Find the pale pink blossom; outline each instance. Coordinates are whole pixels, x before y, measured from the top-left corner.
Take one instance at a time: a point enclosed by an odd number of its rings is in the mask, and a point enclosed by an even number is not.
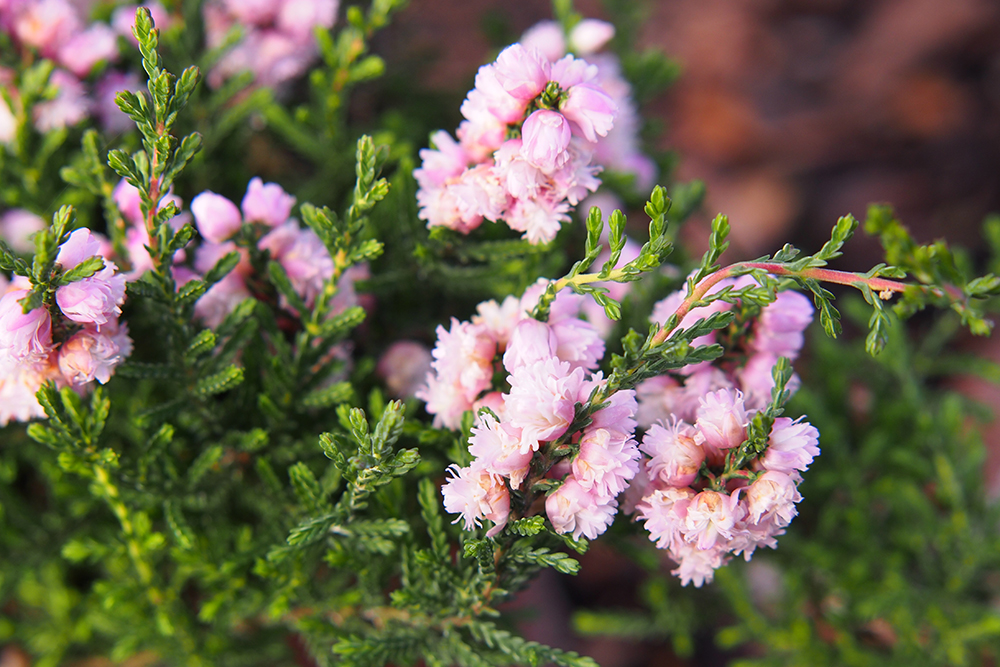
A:
[[[46,417],[44,410],[35,397],[45,380],[53,379],[59,383],[58,372],[46,359],[38,362],[19,365],[8,372],[0,369],[0,428],[13,421],[25,422],[33,419]]]
[[[636,474],[639,468],[638,459],[640,455],[635,440],[631,438],[631,434],[626,435],[603,428],[588,427],[584,432],[579,442],[579,451],[572,463],[573,478],[585,489],[594,491],[600,498],[615,497],[624,491],[628,483]]]
[[[605,46],[615,36],[615,28],[613,24],[597,19],[583,19],[570,31],[569,40],[569,49],[579,55],[586,55],[596,52]]]
[[[195,305],[194,315],[209,328],[217,328],[227,316],[243,301],[252,296],[244,281],[234,270],[228,274],[204,293],[198,300]]]
[[[569,158],[567,151],[571,136],[570,125],[562,114],[542,108],[529,115],[522,125],[522,138],[521,155],[533,166],[546,171],[552,171],[562,166]]]
[[[526,49],[523,45],[516,43],[502,50],[494,65],[496,79],[507,93],[516,98],[523,100],[530,100],[541,94],[549,80],[549,62],[538,51]]]
[[[117,35],[111,27],[103,23],[94,23],[85,29],[75,33],[64,42],[60,43],[58,47],[58,61],[77,77],[84,78],[91,72],[98,63],[114,61],[118,57]]]
[[[539,441],[553,440],[564,434],[575,416],[575,404],[584,379],[583,369],[573,369],[569,363],[550,358],[531,365],[518,367],[509,377],[511,388],[505,400],[508,419],[513,426],[522,429],[522,450],[537,450]]]
[[[738,447],[746,438],[746,427],[749,421],[744,405],[742,392],[732,392],[726,389],[722,389],[706,394],[701,400],[701,404],[697,412],[696,426],[703,436],[704,447],[711,453]]]
[[[121,305],[125,299],[125,291],[126,277],[118,272],[116,266],[105,259],[105,267],[90,277],[79,280],[60,287],[56,290],[56,302],[65,317],[80,324],[104,325],[121,315]]]
[[[736,372],[740,387],[744,393],[747,409],[761,410],[771,403],[774,385],[773,370],[777,363],[777,356],[769,352],[758,352],[751,355],[744,366]],[[795,393],[801,385],[801,381],[796,373],[793,373],[785,386],[790,395]]]
[[[143,87],[136,72],[119,72],[111,70],[102,75],[95,85],[94,94],[94,114],[101,124],[106,132],[113,134],[123,133],[135,128],[135,122],[119,109],[115,100],[117,93],[126,90],[135,93],[139,93]]]
[[[705,451],[699,442],[703,437],[699,431],[689,424],[675,419],[666,425],[654,424],[649,427],[639,448],[651,457],[647,464],[647,469],[651,477],[659,479],[672,486],[682,487],[692,484],[696,478],[706,455]]]
[[[335,22],[339,4],[339,0],[283,0],[276,21],[276,25],[278,29],[292,35],[297,35],[306,40],[312,40],[315,28],[331,29]]]
[[[614,101],[600,87],[590,84],[579,84],[570,88],[559,108],[560,112],[570,121],[579,136],[582,136],[591,142],[596,142],[599,137],[606,136],[613,127],[618,108]]]
[[[497,476],[509,478],[511,488],[518,489],[528,473],[528,469],[533,455],[531,451],[521,451],[521,431],[508,423],[498,422],[488,413],[480,416],[479,423],[473,427],[469,442],[469,451],[475,458],[472,467],[485,470]]]
[[[66,43],[82,26],[77,10],[68,0],[34,0],[23,5],[13,21],[13,34],[22,43],[38,49],[45,58],[55,58],[61,45]]]
[[[568,361],[575,367],[580,367],[591,371],[596,369],[605,352],[605,343],[593,325],[584,320],[573,318],[564,318],[553,321],[550,328],[555,340],[555,356],[564,361]]]
[[[45,308],[35,308],[24,314],[23,308],[19,301],[28,295],[31,285],[24,279],[19,277],[14,280],[0,300],[0,373],[8,373],[16,366],[36,363],[48,357],[52,349],[52,326],[51,317]]]
[[[571,206],[566,202],[553,202],[536,199],[522,199],[516,201],[507,213],[506,221],[509,227],[516,231],[523,232],[522,237],[534,245],[548,243],[553,240],[564,222],[569,222],[571,218],[568,214]]]
[[[19,209],[8,210],[0,218],[0,238],[4,241],[14,250],[21,253],[30,253],[34,250],[33,235],[47,226],[45,221],[39,216],[25,209]]]
[[[558,22],[544,19],[530,28],[520,37],[520,42],[526,49],[537,49],[548,61],[555,61],[566,54],[566,40],[562,27]]]
[[[722,545],[733,536],[733,530],[738,519],[742,518],[742,509],[738,503],[738,495],[723,494],[712,490],[703,490],[696,494],[687,507],[682,526],[683,537],[686,542],[695,543],[699,549],[713,549],[717,544]]]
[[[694,491],[687,487],[668,487],[654,490],[643,498],[636,506],[639,519],[645,522],[645,528],[650,534],[650,539],[661,549],[668,549],[684,543],[683,528],[688,508],[696,495]]]
[[[556,532],[562,534],[571,533],[574,539],[578,539],[582,536],[594,540],[610,526],[617,511],[617,503],[614,498],[601,497],[592,490],[585,489],[576,479],[568,478],[556,491],[548,495],[545,504],[546,513]]]
[[[477,305],[477,314],[472,317],[472,323],[483,328],[497,343],[499,349],[506,349],[513,329],[525,315],[518,298],[508,294],[500,304],[493,300],[484,301]]]
[[[514,328],[505,352],[503,356],[503,364],[508,373],[513,373],[519,367],[536,363],[556,356],[557,339],[552,329],[548,324],[529,317],[519,321]]]
[[[265,183],[258,177],[254,177],[250,181],[241,205],[244,219],[249,222],[260,222],[271,227],[277,227],[287,221],[296,202],[296,198],[284,191],[282,187],[275,183]]]
[[[770,436],[768,448],[760,462],[764,470],[782,472],[790,474],[794,471],[805,471],[820,452],[818,445],[819,434],[816,428],[807,422],[778,416],[774,422]]]
[[[813,319],[814,308],[809,299],[794,290],[777,293],[775,301],[763,308],[755,325],[751,345],[754,350],[770,353],[776,356],[783,356],[793,361],[797,356],[804,342],[803,333]]]
[[[470,530],[481,525],[482,518],[493,522],[494,526],[487,532],[487,536],[493,536],[499,533],[507,523],[510,507],[510,496],[505,484],[497,479],[487,471],[469,467],[463,468],[453,465],[448,468],[451,476],[442,487],[445,511],[460,515],[454,522],[462,521],[465,529]]]
[[[211,191],[206,190],[198,195],[191,201],[190,208],[199,232],[205,239],[213,243],[221,243],[234,235],[240,228],[242,224],[242,217],[240,211],[232,201]]]
[[[39,132],[43,133],[76,125],[86,118],[90,111],[91,101],[86,94],[85,86],[72,74],[64,70],[55,69],[50,76],[49,84],[56,92],[53,98],[36,104],[33,110],[34,123]]]
[[[279,262],[287,274],[296,293],[301,296],[306,306],[311,307],[316,298],[323,289],[325,282],[333,276],[334,266],[328,250],[313,230],[309,228],[300,228],[296,220],[290,219],[282,225],[275,228],[258,242],[258,247],[263,250],[269,250],[273,259]],[[283,296],[282,307],[288,308]]]
[[[747,504],[748,517],[754,524],[758,524],[764,519],[775,519],[775,523],[780,527],[787,526],[797,513],[794,505],[801,500],[796,481],[788,474],[777,471],[768,471],[762,475],[752,484],[742,490]]]
[[[384,381],[390,395],[397,398],[411,398],[423,384],[427,374],[431,369],[431,363],[432,357],[429,349],[420,342],[409,340],[401,340],[393,343],[381,356],[376,367],[376,372]]]
[[[95,380],[103,384],[109,380],[115,367],[121,363],[126,356],[112,336],[102,331],[85,328],[75,334],[60,346],[58,356],[59,369],[69,386],[80,387]]]
[[[715,570],[725,564],[728,560],[725,550],[721,548],[701,549],[691,544],[681,544],[670,551],[670,556],[678,563],[678,567],[670,573],[680,578],[682,585],[693,583],[697,587],[713,582]]]

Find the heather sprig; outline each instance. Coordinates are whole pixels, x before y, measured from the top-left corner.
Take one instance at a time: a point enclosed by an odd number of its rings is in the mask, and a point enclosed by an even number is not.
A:
[[[119,148],[108,153],[108,163],[121,177],[138,190],[141,196],[141,212],[150,240],[151,255],[164,284],[172,288],[173,280],[169,268],[174,253],[192,239],[194,231],[188,224],[175,232],[167,222],[180,211],[171,202],[161,207],[161,199],[169,193],[176,178],[201,147],[201,136],[195,132],[179,140],[172,133],[178,114],[186,105],[200,78],[200,72],[196,66],[186,67],[179,77],[163,69],[158,47],[158,31],[147,8],[140,7],[136,11],[134,35],[138,41],[144,69],[148,78],[148,95],[125,90],[118,93],[116,103],[136,124],[143,138],[143,149],[130,155]]]

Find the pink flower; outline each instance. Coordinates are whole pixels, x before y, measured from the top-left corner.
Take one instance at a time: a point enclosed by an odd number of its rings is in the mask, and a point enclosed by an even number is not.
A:
[[[376,367],[377,374],[382,377],[391,396],[399,398],[408,398],[413,396],[422,385],[427,374],[431,369],[432,353],[422,344],[416,341],[402,340],[394,343],[383,353]]]
[[[732,539],[736,522],[741,516],[737,514],[738,508],[738,497],[709,490],[702,490],[693,498],[687,508],[682,528],[685,542],[695,543],[699,549],[711,549],[717,545],[724,545],[726,540]]]
[[[485,470],[494,475],[510,478],[510,488],[517,489],[527,475],[529,465],[533,455],[531,451],[521,451],[521,432],[508,423],[498,422],[487,413],[480,417],[480,423],[473,428],[469,441],[469,451],[476,458],[472,467]]]
[[[793,421],[789,418],[779,417],[774,422],[769,440],[769,446],[760,462],[764,470],[782,472],[790,474],[794,471],[805,471],[819,453],[818,441],[819,433],[812,425],[799,419]]]
[[[125,298],[125,276],[119,273],[115,264],[105,259],[103,268],[91,276],[59,287],[56,291],[56,301],[61,311],[68,319],[81,324],[103,325],[117,318],[121,311],[120,307]],[[90,257],[101,256],[101,241],[85,227],[72,232],[67,240],[61,246],[55,262],[65,270],[71,270]]]
[[[680,487],[687,486],[694,482],[705,458],[706,454],[699,441],[703,436],[691,425],[676,419],[668,425],[653,424],[647,431],[639,448],[652,458],[646,464],[651,477],[658,478],[668,485]]]
[[[748,517],[754,524],[758,524],[764,519],[775,519],[775,524],[780,527],[787,526],[796,514],[795,504],[801,500],[801,496],[798,492],[795,480],[786,473],[775,471],[768,471],[743,490],[747,505]]]
[[[571,206],[566,202],[552,202],[536,199],[522,199],[516,201],[507,213],[506,221],[509,227],[516,231],[523,232],[522,237],[534,245],[548,243],[553,240],[561,227],[561,223],[570,221],[569,211]]]
[[[555,357],[557,340],[552,329],[548,324],[529,317],[519,321],[510,336],[506,351],[503,356],[503,364],[508,373],[513,373],[517,368]]]
[[[569,89],[564,100],[560,105],[560,112],[573,124],[577,134],[582,136],[591,142],[596,142],[599,136],[605,136],[612,129],[618,108],[614,101],[599,87],[589,84],[578,84]]]
[[[575,318],[564,318],[551,323],[551,330],[555,338],[556,346],[555,353],[559,359],[570,362],[574,367],[581,367],[588,370],[595,370],[605,353],[605,344],[597,331],[589,322]]]
[[[297,221],[290,219],[282,225],[274,229],[259,241],[258,248],[270,250],[272,259],[277,260],[285,270],[296,293],[300,295],[307,306],[311,307],[327,280],[331,278],[334,272],[333,261],[319,237],[309,228],[300,228]],[[282,306],[287,308],[287,304],[282,302]]]
[[[58,372],[45,359],[39,362],[20,365],[8,372],[0,370],[0,428],[12,421],[28,421],[32,419],[45,417],[45,413],[35,396],[45,380],[52,379],[61,382]]]
[[[617,504],[614,498],[599,497],[593,490],[587,490],[575,479],[569,478],[554,492],[547,497],[545,504],[546,513],[556,532],[561,534],[572,533],[574,540],[584,536],[590,539],[594,539],[604,532],[612,522],[617,509]]]
[[[664,489],[654,489],[636,505],[640,520],[644,520],[646,529],[650,534],[650,539],[661,549],[668,549],[684,543],[683,528],[688,508],[695,497],[695,492],[689,488],[668,487]]]
[[[739,446],[746,438],[746,427],[749,421],[745,410],[742,393],[738,391],[734,393],[726,389],[721,389],[704,396],[701,400],[701,405],[697,413],[696,426],[704,436],[704,446],[711,452],[717,452]]]
[[[499,305],[495,300],[488,300],[477,305],[477,314],[472,317],[472,323],[482,328],[497,342],[498,348],[506,348],[513,329],[524,316],[524,312],[521,308],[519,299],[509,294]]]
[[[242,224],[242,217],[239,210],[234,203],[222,196],[210,191],[204,191],[195,197],[191,202],[190,207],[197,227],[202,237],[213,243],[221,243],[235,234],[240,228]]]
[[[714,577],[714,571],[726,563],[728,559],[725,549],[718,547],[705,550],[690,544],[681,544],[671,550],[670,555],[678,564],[678,568],[670,572],[680,578],[683,586],[693,582],[696,587],[700,587],[705,583],[711,583]]]
[[[596,19],[583,19],[571,30],[569,38],[570,50],[579,55],[588,55],[599,50],[615,36],[615,28],[613,24]]]
[[[90,110],[91,102],[87,95],[83,84],[74,76],[64,70],[57,69],[53,71],[49,79],[49,85],[57,91],[54,98],[35,105],[33,112],[35,125],[39,132],[44,133],[54,130],[76,125],[88,116]]]
[[[283,0],[222,0],[225,7],[239,22],[250,25],[264,25],[274,21],[283,4]]]
[[[105,268],[90,277],[59,287],[56,291],[56,301],[64,316],[73,321],[82,324],[104,325],[116,319],[121,313],[121,306],[125,298],[125,276],[117,272],[117,267],[105,259]]]
[[[777,356],[769,352],[758,352],[751,355],[743,368],[737,371],[737,375],[741,388],[744,393],[747,409],[760,410],[767,406],[772,401],[772,391],[774,387],[773,370],[777,362]],[[794,372],[786,385],[786,390],[793,394],[797,391],[801,384],[800,378]]]
[[[106,132],[113,134],[123,133],[135,128],[135,123],[116,105],[115,98],[118,92],[126,90],[138,93],[142,88],[137,74],[133,72],[122,73],[115,71],[109,71],[100,78],[95,87],[95,107],[94,112]]]
[[[515,43],[502,51],[498,56],[494,65],[496,79],[507,93],[520,100],[532,100],[544,90],[549,78],[549,62],[537,51],[527,49],[520,44]]]
[[[276,25],[280,30],[292,35],[296,35],[309,40],[313,39],[313,32],[316,28],[329,29],[335,24],[339,0],[284,0],[277,17]]]
[[[88,229],[82,228],[73,231],[60,247],[55,262],[65,270],[74,268],[89,258],[96,256],[101,256],[101,249],[102,245],[100,239]]]
[[[778,294],[774,302],[763,308],[754,329],[754,336],[751,344],[754,349],[760,352],[766,352],[794,360],[802,346],[804,338],[803,333],[813,319],[814,308],[809,299],[796,291],[785,291]]]
[[[58,48],[80,29],[80,20],[76,10],[68,0],[36,0],[24,4],[22,9],[13,22],[14,36],[24,44],[37,48],[44,57],[54,58]]]
[[[448,181],[461,175],[467,168],[471,161],[463,148],[446,131],[437,131],[431,137],[432,148],[420,149],[419,154],[422,161],[421,167],[413,171],[413,175],[422,189],[427,189],[445,185]]]
[[[539,441],[550,441],[564,434],[575,415],[575,403],[584,380],[583,369],[577,368],[572,370],[569,363],[552,358],[517,368],[508,378],[512,388],[504,400],[509,421],[514,426],[522,429],[522,450],[537,450]]]
[[[566,53],[566,42],[562,26],[555,21],[547,20],[538,23],[531,27],[521,36],[520,43],[527,49],[534,49],[538,51],[549,61],[556,61]]]
[[[52,338],[51,317],[45,308],[36,308],[24,314],[22,305],[18,302],[28,295],[30,287],[26,279],[17,278],[0,299],[0,373],[8,373],[19,365],[36,363],[48,357],[52,349]]]
[[[89,329],[85,329],[75,334],[60,347],[58,357],[59,369],[65,379],[71,386],[79,387],[95,380],[103,384],[110,379],[113,369],[123,361],[126,356],[113,337],[104,332]],[[127,329],[123,328],[127,338]]]
[[[288,219],[297,199],[283,190],[280,185],[273,183],[264,184],[259,177],[255,177],[249,182],[246,194],[241,204],[244,219],[249,222],[261,222],[270,227],[275,227],[285,223]]]
[[[522,138],[521,155],[532,165],[549,173],[565,164],[569,157],[567,150],[571,136],[570,125],[562,114],[544,109],[540,109],[532,113],[524,122],[522,128]]]
[[[243,301],[252,296],[239,274],[234,270],[210,288],[195,304],[195,316],[203,322],[210,328],[217,328],[225,318],[231,312]]]
[[[639,451],[631,434],[625,435],[605,429],[589,427],[583,434],[579,443],[580,450],[572,463],[573,478],[585,489],[594,491],[601,498],[615,497],[627,488],[627,482],[635,476],[639,468],[638,461]]]
[[[445,511],[460,515],[454,522],[463,521],[465,530],[470,530],[481,525],[481,520],[485,518],[493,522],[494,526],[487,532],[487,536],[493,536],[499,533],[506,524],[509,513],[510,497],[506,486],[487,471],[473,468],[461,468],[453,464],[448,470],[452,475],[442,487]]]
[[[33,235],[47,226],[44,220],[39,216],[25,209],[14,209],[4,213],[0,218],[0,237],[14,250],[21,253],[33,252],[34,246],[32,239]]]
[[[58,45],[58,61],[77,77],[83,78],[87,76],[99,62],[105,61],[109,62],[114,60],[118,57],[117,36],[114,30],[106,24],[100,23],[94,23],[84,30],[75,33],[67,40]]]

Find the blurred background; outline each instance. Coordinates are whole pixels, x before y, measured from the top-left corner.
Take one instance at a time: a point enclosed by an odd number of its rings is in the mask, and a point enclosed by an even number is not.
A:
[[[679,151],[676,179],[703,179],[708,191],[705,208],[684,232],[696,248],[705,241],[709,219],[719,211],[731,216],[731,260],[771,253],[787,241],[811,252],[821,247],[837,217],[850,213],[863,221],[869,203],[890,202],[921,244],[943,237],[983,260],[986,246],[980,232],[985,216],[1000,211],[1000,4],[994,0],[658,0],[630,7],[640,48],[659,48],[680,63],[681,77],[668,91],[644,103],[641,110],[656,130],[656,149]],[[476,69],[537,21],[553,17],[546,0],[415,0],[375,45],[388,61],[388,72],[419,72],[419,94],[454,98],[454,117],[440,119],[437,126],[451,130],[459,121],[458,104],[471,86]],[[518,603],[532,618],[523,629],[529,638],[591,654],[602,665],[722,665],[734,657],[715,653],[707,636],[690,661],[678,660],[667,646],[577,637],[570,629],[569,610],[576,605],[618,606],[626,604],[640,573],[597,541],[585,558],[581,574],[570,582],[548,572]],[[848,246],[846,269],[865,270],[882,258],[878,242],[861,234]],[[992,451],[985,471],[993,496],[1000,495],[1000,430],[993,424],[982,426]],[[956,381],[965,393],[995,409],[1000,406],[998,387],[971,377]],[[1000,363],[1000,341],[964,338],[962,345]],[[577,0],[575,7],[586,17],[611,18],[614,3]]]

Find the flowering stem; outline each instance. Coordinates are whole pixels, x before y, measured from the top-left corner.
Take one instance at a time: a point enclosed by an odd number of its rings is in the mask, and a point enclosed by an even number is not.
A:
[[[712,287],[742,269],[759,269],[778,276],[788,276],[805,280],[814,280],[857,287],[864,285],[877,292],[882,299],[889,299],[893,293],[902,292],[913,285],[897,281],[876,277],[870,277],[859,273],[820,268],[812,268],[795,271],[778,262],[739,262],[719,270],[705,277],[684,300],[675,312],[678,324],[689,313],[696,303],[702,299]],[[664,327],[650,341],[652,345],[657,345],[665,341],[677,324],[672,327]]]

